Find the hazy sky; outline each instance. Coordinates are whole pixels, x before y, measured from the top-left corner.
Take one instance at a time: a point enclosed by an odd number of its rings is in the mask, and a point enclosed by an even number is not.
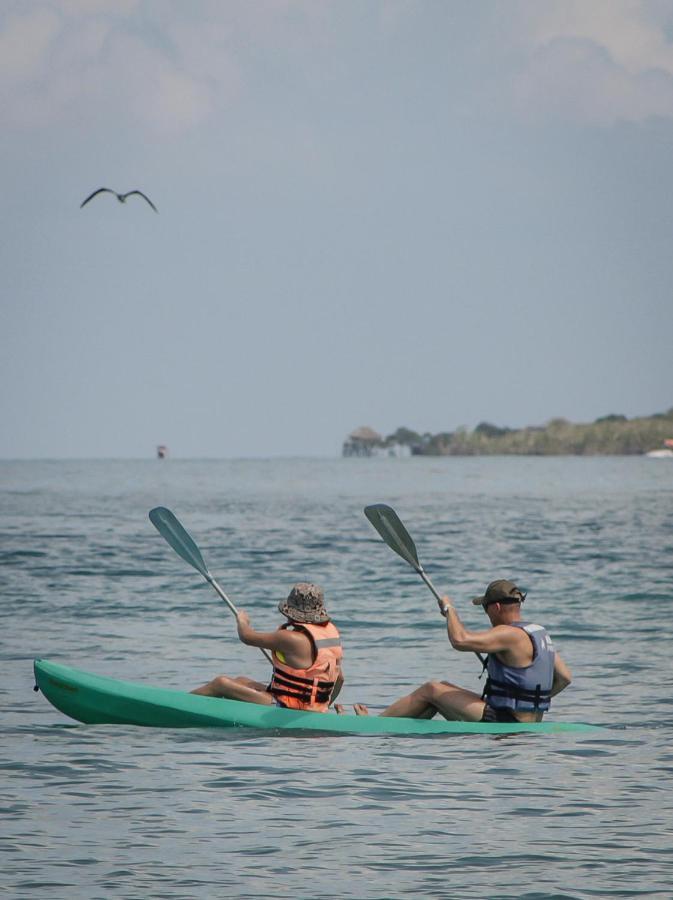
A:
[[[347,432],[365,423],[386,434],[400,425],[434,433],[485,421],[511,426],[541,423],[556,416],[584,422],[606,414],[644,415],[673,407],[673,0],[226,0],[0,0],[0,159],[2,164],[0,457],[148,457],[164,442],[175,456],[336,455]],[[137,196],[123,205],[107,194],[80,209],[79,202],[99,186],[146,192],[160,210],[158,216]]]

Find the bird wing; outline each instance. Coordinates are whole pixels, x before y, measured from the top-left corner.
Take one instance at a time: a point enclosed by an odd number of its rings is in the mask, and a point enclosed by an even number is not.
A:
[[[159,212],[155,206],[149,198],[145,194],[138,190],[133,190],[123,195],[125,198],[132,195],[138,195],[142,197],[152,208],[155,212]]]
[[[102,192],[108,192],[116,195],[116,192],[104,187],[101,187],[88,196],[80,205],[80,209],[93,198],[97,195]]]

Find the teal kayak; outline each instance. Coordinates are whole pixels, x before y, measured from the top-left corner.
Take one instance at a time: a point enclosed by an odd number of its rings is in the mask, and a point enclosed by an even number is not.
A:
[[[444,719],[396,719],[378,716],[336,715],[332,713],[314,713],[201,696],[167,688],[158,688],[93,674],[38,658],[34,663],[36,685],[53,706],[72,718],[91,725],[139,725],[158,728],[259,728],[268,730],[313,731],[352,734],[511,734],[522,731],[544,734],[598,731],[600,726],[569,722],[494,723],[488,722],[448,722]]]
[[[588,732],[600,730],[599,726],[579,723],[555,722],[527,723],[490,723],[348,715],[306,712],[196,695],[182,691],[148,686],[97,675],[38,658],[34,663],[36,685],[54,707],[77,721],[89,724],[120,724],[167,728],[211,727],[344,733],[421,735],[483,733],[487,734]]]

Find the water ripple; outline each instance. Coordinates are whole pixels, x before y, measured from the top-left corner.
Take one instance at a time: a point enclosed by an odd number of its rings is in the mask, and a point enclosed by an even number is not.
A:
[[[557,898],[670,897],[673,746],[673,702],[668,685],[673,534],[670,471],[641,460],[417,460],[177,462],[165,467],[142,463],[0,463],[0,571],[2,643],[2,868],[0,890],[19,897],[308,897]],[[218,581],[260,627],[274,627],[277,601],[300,576],[320,581],[347,643],[345,703],[363,700],[378,708],[429,677],[447,677],[479,690],[478,667],[471,655],[450,653],[434,600],[416,574],[383,545],[361,513],[365,503],[390,502],[407,523],[434,584],[452,594],[469,628],[483,623],[468,599],[500,573],[515,576],[530,593],[525,608],[548,625],[576,677],[571,688],[554,702],[555,719],[595,721],[611,727],[599,736],[552,735],[495,740],[485,736],[409,738],[267,734],[248,729],[172,731],[72,724],[32,691],[31,659],[41,655],[114,676],[185,689],[220,671],[264,678],[269,671],[261,655],[236,641],[233,618],[208,585],[164,544],[145,519],[151,505],[171,505],[193,533]]]

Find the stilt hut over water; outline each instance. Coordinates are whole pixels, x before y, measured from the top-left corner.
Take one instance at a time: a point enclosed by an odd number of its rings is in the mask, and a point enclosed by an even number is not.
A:
[[[383,445],[383,439],[381,435],[368,426],[363,426],[353,431],[347,438],[343,445],[342,455],[347,457],[351,456],[364,457],[370,457],[373,453],[374,449]]]

